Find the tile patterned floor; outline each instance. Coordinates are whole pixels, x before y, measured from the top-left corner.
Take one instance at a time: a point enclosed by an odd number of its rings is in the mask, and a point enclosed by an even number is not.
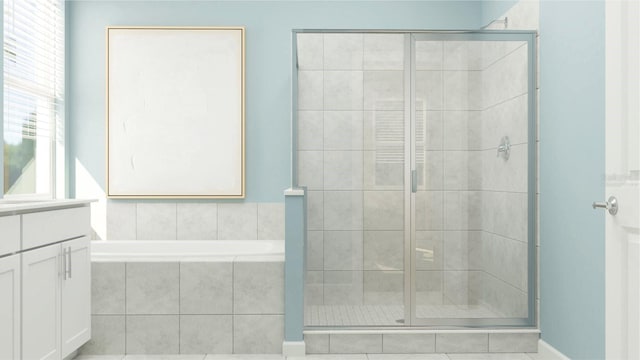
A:
[[[308,355],[304,357],[284,357],[280,355],[264,354],[240,355],[236,354],[232,355],[152,355],[106,355],[78,356],[73,360],[533,360],[542,360],[534,354],[516,353],[484,353],[482,354],[344,354],[316,355]]]

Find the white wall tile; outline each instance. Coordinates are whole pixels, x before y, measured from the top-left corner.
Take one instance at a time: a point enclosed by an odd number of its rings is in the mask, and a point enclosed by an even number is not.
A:
[[[444,96],[443,91],[443,75],[442,71],[416,71],[415,89],[416,93],[416,111],[439,110],[445,109],[443,101]]]
[[[329,305],[362,305],[363,301],[363,271],[324,271],[324,304]]]
[[[298,137],[297,150],[323,150],[323,121],[324,111],[298,111],[298,120],[297,124],[298,128]]]
[[[125,264],[121,262],[91,262],[91,295],[92,303],[91,314],[125,314]]]
[[[364,304],[369,305],[404,305],[404,271],[364,271]]]
[[[364,270],[404,270],[404,231],[364,231]]]
[[[443,66],[443,41],[419,41],[415,43],[416,57],[416,70],[441,70]]]
[[[136,238],[139,240],[176,240],[177,236],[176,214],[177,210],[176,203],[138,203],[136,221],[137,234]]]
[[[393,149],[387,148],[383,148],[378,151],[363,151],[364,168],[363,181],[363,188],[366,190],[395,190],[402,191],[404,188],[404,163],[400,161],[395,162],[387,160],[389,156],[398,155],[402,153],[401,146]]]
[[[324,230],[363,230],[363,196],[361,191],[324,191]]]
[[[363,231],[324,231],[324,270],[362,270],[363,264]]]
[[[457,353],[484,352],[488,352],[488,334],[462,334],[440,333],[436,335],[436,352]]]
[[[416,230],[442,230],[444,225],[443,200],[444,193],[441,191],[418,191],[415,198],[416,204]]]
[[[400,354],[409,353],[414,354],[427,353],[431,353],[435,351],[435,334],[383,334],[383,352],[391,354]],[[403,360],[405,357],[397,356],[396,360]],[[431,355],[436,360],[435,355]],[[410,360],[412,358],[407,358],[406,360]],[[418,360],[422,358],[417,358],[414,360]]]
[[[444,41],[444,55],[443,70],[483,70],[482,53],[482,42],[472,41]]]
[[[179,351],[179,315],[138,315],[136,316],[127,316],[126,321],[126,354],[177,354]]]
[[[284,336],[284,315],[234,315],[234,326],[233,330],[234,338],[233,350],[234,354],[280,354],[282,350],[282,344]]]
[[[91,320],[91,339],[79,349],[80,354],[85,355],[125,354],[125,316],[103,315],[92,315]]]
[[[305,186],[310,190],[322,190],[324,186],[323,177],[323,161],[324,153],[321,151],[298,151],[298,165],[297,169],[298,173],[298,186]]]
[[[330,353],[341,354],[366,353],[382,353],[382,334],[364,334],[360,335],[352,334],[330,334]]]
[[[126,314],[179,314],[179,264],[170,262],[160,262],[156,263],[146,262],[141,262],[137,263],[126,263]]]
[[[527,285],[528,248],[527,243],[506,238],[495,234],[492,234],[485,239],[483,246],[483,259],[485,259],[485,271],[519,289],[526,293]]]
[[[382,135],[388,135],[390,128],[395,134],[399,133],[402,134],[404,130],[404,111],[375,111],[369,110],[364,112],[364,120],[363,131],[364,143],[363,145],[365,150],[376,150],[382,147],[387,147],[391,145]],[[399,144],[402,149],[403,138],[398,138],[396,135],[393,140],[395,144]]]
[[[444,129],[443,115],[447,112],[439,111],[416,111],[416,134],[418,145],[427,150],[442,150],[444,145],[445,140],[443,131]],[[423,141],[420,139],[424,139],[424,144],[421,144]]]
[[[324,65],[323,56],[323,34],[305,33],[298,33],[296,38],[298,68],[301,70],[322,70]]]
[[[363,111],[324,111],[324,150],[361,150],[363,146]],[[313,135],[316,137],[319,135],[322,141],[322,131]]]
[[[402,70],[404,67],[404,34],[364,34],[364,70]]]
[[[432,305],[443,305],[443,271],[424,271],[420,270],[415,272],[416,280],[416,302],[418,314],[418,317],[429,317],[420,313],[425,307],[429,307]]]
[[[258,240],[284,240],[285,226],[285,212],[284,203],[258,203]]]
[[[416,244],[415,255],[416,269],[423,270],[441,270],[443,265],[443,241],[444,233],[441,231],[416,231]]]
[[[324,280],[323,271],[307,271],[305,275],[305,306],[312,305],[322,305],[324,302]],[[309,316],[305,316],[305,324],[308,324],[311,319]]]
[[[107,240],[136,240],[136,211],[137,204],[133,202],[125,202],[110,200],[107,203]]]
[[[363,71],[326,71],[324,74],[324,110],[363,110]]]
[[[482,76],[483,72],[479,71],[443,71],[443,75],[444,109],[449,110],[483,110],[482,93]]]
[[[324,34],[324,70],[361,70],[363,66],[363,34],[344,34],[336,33],[334,34]]]
[[[501,138],[505,135],[509,137],[511,144],[521,144],[528,143],[528,104],[527,93],[491,107],[482,112],[482,149],[496,149],[500,143]]]
[[[306,268],[309,270],[323,270],[324,248],[324,231],[308,231],[307,234],[306,261]]]
[[[213,240],[217,239],[217,203],[177,203],[177,240]]]
[[[440,151],[425,151],[421,155],[425,156],[416,160],[416,165],[418,185],[418,191],[431,190],[444,190],[445,170],[444,156],[446,152]]]
[[[514,353],[518,352],[529,353],[534,353],[538,351],[539,333],[510,334],[506,333],[502,334],[495,333],[493,334],[489,334],[489,351],[498,353],[503,352]]]
[[[233,288],[234,310],[235,314],[284,314],[284,262],[234,262]]]
[[[218,239],[223,240],[257,240],[257,203],[220,203],[218,206]]]
[[[232,315],[182,315],[180,318],[180,354],[230,354],[233,350],[233,319]]]
[[[323,110],[324,98],[324,75],[322,71],[298,71],[298,102],[297,110]]]
[[[444,269],[449,270],[478,270],[483,263],[483,251],[482,232],[478,231],[446,231],[444,234]]]
[[[306,354],[325,354],[329,352],[329,334],[305,334],[304,339],[306,347]]]
[[[402,230],[404,227],[404,196],[402,191],[364,191],[364,229],[369,230]]]
[[[360,190],[363,186],[363,151],[324,151],[324,190]]]
[[[482,92],[484,95],[482,100],[485,108],[492,106],[505,100],[510,99],[523,94],[527,92],[528,76],[527,45],[525,44],[494,63],[482,72]]]
[[[404,71],[364,71],[364,110],[379,110],[399,111],[404,109]]]
[[[461,271],[447,270],[443,272],[444,281],[443,286],[445,301],[446,303],[463,306],[469,305],[471,300],[470,291],[470,280],[468,271]]]
[[[481,128],[485,121],[490,119],[482,116],[486,112],[476,111],[446,111],[444,114],[444,135],[443,148],[446,150],[477,150],[481,149],[481,145],[482,137]],[[487,134],[495,134],[495,132],[484,132]],[[498,146],[492,143],[491,146]]]
[[[307,230],[323,230],[324,222],[324,191],[307,191]]]
[[[182,262],[180,265],[180,314],[232,314],[232,263],[228,262]]]

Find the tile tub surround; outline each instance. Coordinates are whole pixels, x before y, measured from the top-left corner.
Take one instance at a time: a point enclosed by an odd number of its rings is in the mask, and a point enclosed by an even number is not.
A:
[[[256,203],[240,202],[226,203],[204,202],[180,202],[172,201],[150,202],[122,200],[108,200],[107,205],[107,240],[284,240],[284,203]]]
[[[243,257],[239,256],[216,261],[156,262],[92,262],[92,297],[92,339],[81,350],[81,355],[129,354],[218,354],[281,353],[284,327],[284,256]]]

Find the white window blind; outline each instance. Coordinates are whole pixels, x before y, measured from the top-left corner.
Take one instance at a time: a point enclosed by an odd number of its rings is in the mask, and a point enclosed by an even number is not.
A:
[[[53,193],[53,172],[56,144],[64,141],[63,119],[64,107],[64,0],[4,0],[4,85],[4,127],[5,157],[10,156],[28,158],[14,161],[10,170],[5,163],[5,180],[9,171],[10,184],[5,184],[5,194],[13,187],[19,188],[16,193]],[[7,154],[7,145],[12,146]],[[27,152],[24,147],[32,147]]]

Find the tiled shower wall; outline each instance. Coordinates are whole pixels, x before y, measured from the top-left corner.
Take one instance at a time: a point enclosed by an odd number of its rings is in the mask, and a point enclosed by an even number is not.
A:
[[[195,202],[141,202],[117,200],[109,200],[107,204],[107,240],[284,240],[284,203],[231,203]]]
[[[490,305],[500,314],[507,317],[527,317],[528,271],[528,182],[528,87],[527,63],[528,49],[526,43],[513,42],[487,44],[493,48],[488,50],[495,55],[487,64],[483,72],[483,83],[482,88],[484,108],[482,114],[482,272],[480,300]],[[497,156],[497,146],[503,136],[509,136],[512,146],[509,160]]]

